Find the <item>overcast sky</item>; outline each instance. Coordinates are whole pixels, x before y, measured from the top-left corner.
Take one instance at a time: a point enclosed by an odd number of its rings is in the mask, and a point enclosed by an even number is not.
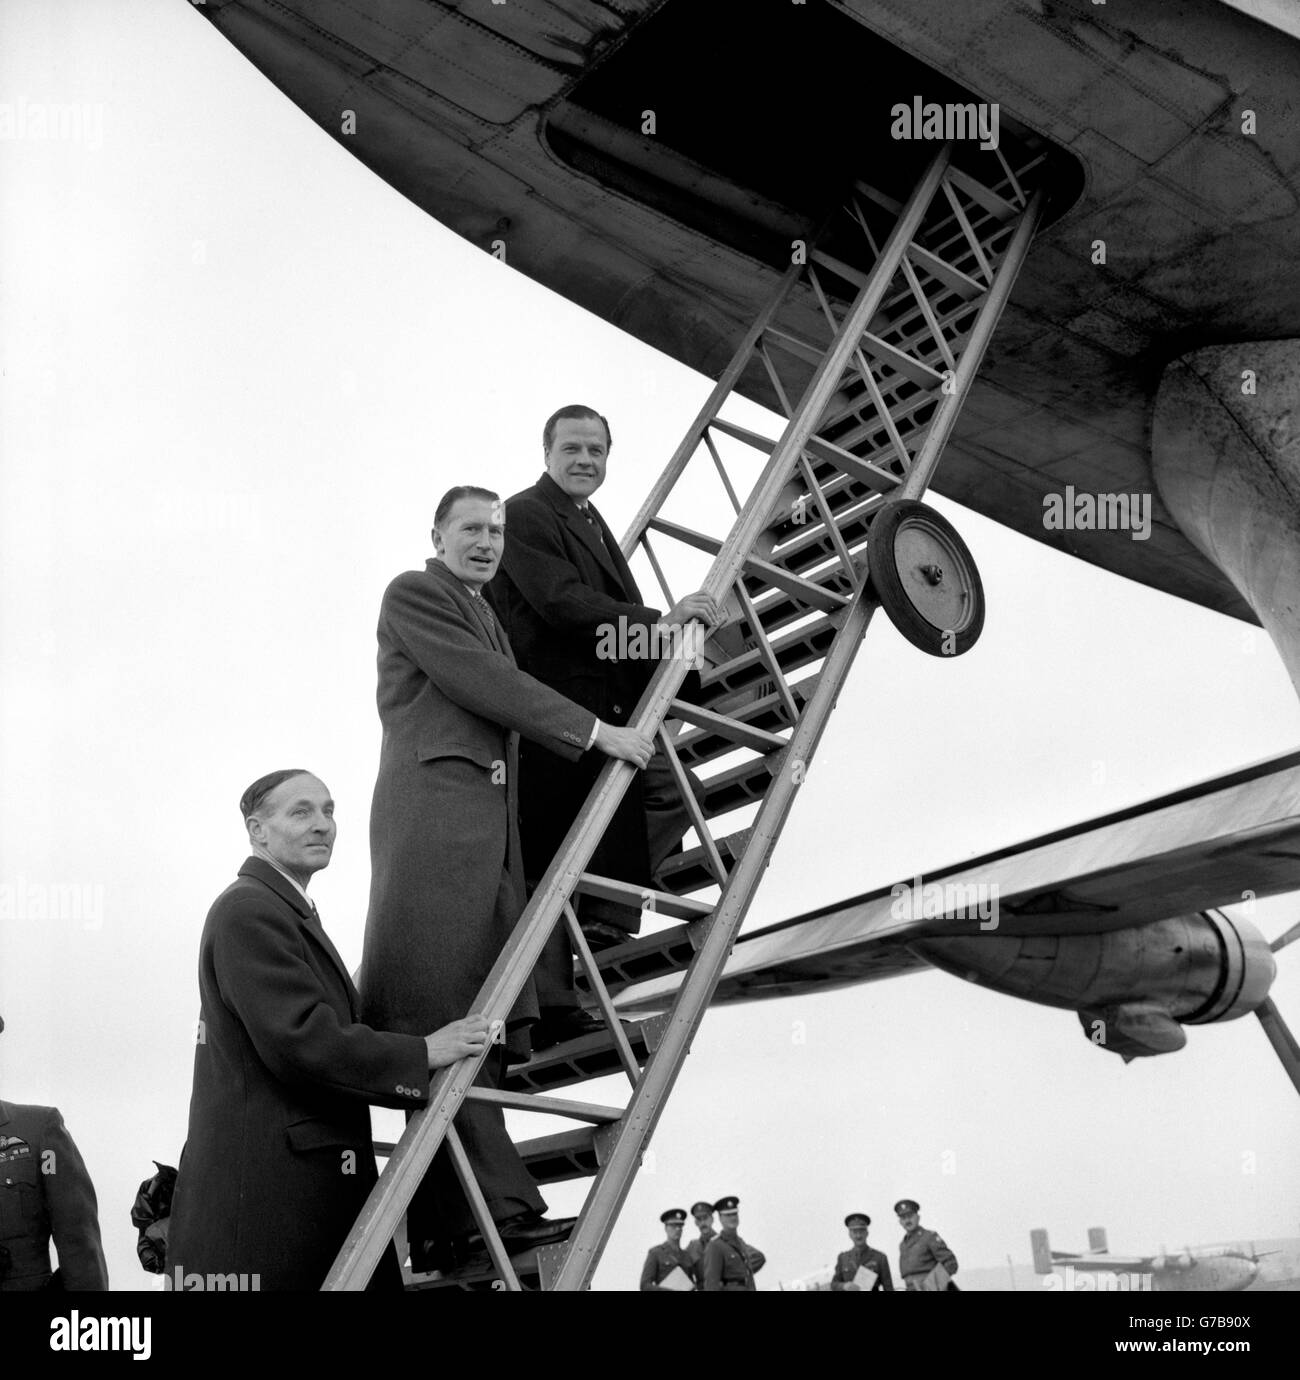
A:
[[[368,884],[367,815],[378,755],[373,632],[382,588],[397,571],[423,565],[435,499],[454,482],[518,491],[541,473],[540,424],[557,405],[585,400],[611,417],[615,443],[600,508],[622,532],[710,385],[459,240],[386,186],[311,124],[204,21],[176,0],[10,0],[0,15],[0,103],[13,122],[0,142],[0,754],[0,879],[11,898],[85,887],[83,914],[0,920],[0,1096],[59,1105],[94,1174],[114,1288],[149,1287],[135,1260],[130,1198],[155,1159],[176,1164],[185,1134],[197,1003],[196,948],[206,910],[247,853],[236,801],[250,779],[295,764],[321,774],[338,800],[336,857],[311,888],[345,961],[359,962]],[[851,1208],[873,1215],[872,1241],[897,1256],[892,1201],[911,1195],[968,1266],[1026,1259],[1032,1226],[1067,1248],[1102,1223],[1117,1250],[1300,1233],[1297,1101],[1255,1019],[1189,1030],[1184,1052],[1128,1065],[1087,1043],[1074,1015],[1007,999],[933,972],[867,987],[710,1013],[596,1276],[596,1288],[633,1288],[663,1208],[736,1193],[744,1235],[767,1252],[766,1289],[833,1261]],[[978,558],[989,606],[982,642],[954,663],[927,658],[875,619],[746,925],[750,929],[1290,750],[1300,741],[1300,707],[1280,661],[1262,632],[1082,565],[938,499]],[[34,112],[52,102],[84,110],[76,138],[37,135]],[[1285,1015],[1300,1023],[1300,988],[1291,949],[1273,993]],[[1255,920],[1270,939],[1295,918],[1294,896],[1256,907]],[[553,1212],[577,1211],[580,1185],[546,1190]]]

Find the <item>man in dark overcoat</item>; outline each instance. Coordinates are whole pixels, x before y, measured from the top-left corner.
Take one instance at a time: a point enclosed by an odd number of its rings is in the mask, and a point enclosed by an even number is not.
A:
[[[384,735],[371,815],[372,880],[360,984],[367,1021],[398,1032],[424,1029],[472,1003],[515,926],[526,900],[517,819],[519,736],[544,745],[559,760],[577,760],[590,748],[644,765],[650,754],[649,738],[633,730],[602,723],[596,715],[521,671],[481,589],[496,571],[505,537],[501,502],[491,491],[462,485],[444,496],[434,517],[435,559],[392,580],[383,597],[378,626],[378,707]],[[520,1248],[562,1238],[565,1230],[541,1217],[545,1207],[505,1130],[501,1110],[466,1101],[455,1122],[492,1214],[508,1247]],[[432,1266],[470,1246],[475,1225],[444,1145],[410,1208],[409,1228],[415,1254]],[[513,1042],[538,1015],[531,978],[508,1017]],[[495,1050],[479,1077],[491,1087],[504,1072]]]
[[[421,1107],[428,1095],[429,1071],[484,1049],[489,1025],[481,1015],[455,1021],[427,1037],[374,1030],[360,1022],[358,995],[306,892],[307,883],[330,859],[336,831],[330,794],[318,777],[290,769],[261,778],[246,791],[241,804],[253,853],[209,911],[199,946],[200,1007],[187,1138],[174,1194],[165,1276],[169,1287],[181,1291],[318,1290],[377,1179],[368,1106]],[[390,1249],[371,1280],[371,1288],[401,1286],[396,1257]]]
[[[98,1223],[96,1196],[86,1166],[57,1108],[0,1101],[0,1291],[24,1292],[58,1288],[79,1291],[107,1291],[108,1282]],[[58,1277],[52,1275],[49,1249],[52,1237],[58,1256]]]
[[[522,668],[612,724],[627,724],[662,655],[690,655],[708,627],[721,621],[717,602],[701,590],[684,597],[665,615],[646,604],[615,536],[590,499],[605,479],[610,443],[608,422],[592,408],[575,404],[556,411],[543,428],[545,471],[537,483],[506,501],[508,536],[499,574],[488,591]],[[659,865],[678,845],[689,820],[662,753],[656,752],[646,771],[633,780],[589,865],[593,873],[649,887]],[[521,752],[520,810],[525,866],[530,886],[540,881],[586,799],[601,764],[593,758],[567,759],[543,743],[528,743]],[[577,911],[593,948],[619,942],[639,930],[640,910],[584,896]],[[557,1013],[576,1008],[570,950],[553,944],[538,972],[539,1002]],[[581,1018],[574,1018],[574,1034],[581,1031]]]

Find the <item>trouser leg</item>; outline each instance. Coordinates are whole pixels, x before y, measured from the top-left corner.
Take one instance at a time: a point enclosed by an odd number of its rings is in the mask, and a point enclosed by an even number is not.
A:
[[[658,747],[642,774],[642,794],[644,803],[651,877],[656,878],[662,864],[679,850],[682,838],[692,823],[663,749]],[[686,775],[696,801],[703,805],[705,787],[689,769]]]
[[[507,1132],[502,1111],[498,1108],[465,1100],[454,1123],[476,1179],[495,1222],[528,1210],[544,1212],[546,1206]],[[413,1243],[424,1241],[446,1242],[478,1229],[454,1168],[449,1148],[444,1144],[438,1151],[408,1209],[408,1232]],[[493,1050],[475,1083],[485,1087],[499,1087],[503,1071],[501,1050]]]
[[[574,985],[574,953],[565,923],[562,918],[550,936],[534,971],[534,976],[538,1005],[544,1016],[550,1013],[560,1014],[580,1005]]]
[[[650,884],[665,860],[680,850],[681,839],[691,824],[663,749],[657,749],[641,775],[645,835],[648,844],[649,876],[640,880]],[[534,973],[539,1008],[545,1013],[562,1013],[581,1005],[573,984],[573,950],[563,921],[552,931]],[[598,898],[579,897],[575,908],[581,920],[612,926],[631,937],[640,929],[641,910]],[[702,803],[705,789],[692,772],[686,772],[695,798]],[[603,870],[599,849],[590,863],[591,870],[599,875]]]
[[[663,862],[680,850],[682,837],[690,826],[690,816],[682,800],[664,752],[658,748],[640,776],[650,876],[641,880],[651,884]],[[566,927],[561,922],[552,933],[535,970],[538,1004],[545,1011],[561,1012],[580,1005],[573,983],[573,954]],[[642,910],[599,898],[579,897],[576,909],[581,920],[611,926],[631,937],[639,931]],[[704,788],[693,772],[686,772],[695,800],[703,802]],[[591,863],[591,870],[599,875],[603,871],[598,850]]]

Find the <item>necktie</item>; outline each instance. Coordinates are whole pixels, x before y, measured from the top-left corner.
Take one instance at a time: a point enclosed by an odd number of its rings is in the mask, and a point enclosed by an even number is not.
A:
[[[490,634],[495,636],[497,628],[497,622],[491,606],[480,590],[476,590],[471,595],[472,602],[479,619]]]
[[[600,526],[588,505],[583,505],[578,509],[587,522],[593,529],[596,536],[601,545],[605,545],[603,534]]]

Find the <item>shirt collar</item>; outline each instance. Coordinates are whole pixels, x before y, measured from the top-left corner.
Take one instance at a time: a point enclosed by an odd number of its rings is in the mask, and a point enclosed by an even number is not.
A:
[[[315,914],[315,907],[305,888],[274,859],[267,854],[255,850],[255,854],[271,866],[287,880],[303,898],[311,911]]]

